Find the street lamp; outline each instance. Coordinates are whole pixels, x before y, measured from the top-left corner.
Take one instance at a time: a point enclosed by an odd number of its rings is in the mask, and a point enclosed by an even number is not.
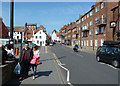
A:
[[[13,22],[14,18],[13,20],[14,16],[14,2],[15,1],[11,0],[11,1],[10,5],[11,3],[10,8],[10,35],[9,44],[11,44],[12,49],[13,47],[13,42],[14,44],[13,39],[13,25],[14,27]]]

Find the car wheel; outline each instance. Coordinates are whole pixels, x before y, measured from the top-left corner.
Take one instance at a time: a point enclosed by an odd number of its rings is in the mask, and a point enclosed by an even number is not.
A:
[[[113,66],[117,68],[118,66],[119,68],[119,62],[116,60],[115,59],[112,63]]]
[[[99,63],[100,61],[100,57],[98,56],[97,55],[96,59]]]

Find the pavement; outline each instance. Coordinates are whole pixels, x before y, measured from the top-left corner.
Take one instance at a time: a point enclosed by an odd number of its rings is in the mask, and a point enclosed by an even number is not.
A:
[[[39,66],[38,64],[37,71],[37,72],[35,80],[32,79],[32,73],[33,75],[32,67],[29,72],[29,77],[21,81],[19,81],[19,75],[15,75],[15,77],[14,77],[6,83],[8,84],[6,85],[14,85],[12,84],[19,86],[20,84],[20,86],[24,84],[30,84],[28,85],[32,84],[37,85],[35,84],[39,85],[43,85],[48,84],[54,85],[56,84],[63,85],[63,81],[61,77],[61,74],[59,72],[58,65],[54,58],[53,53],[49,51],[49,50],[48,46],[44,46],[46,47],[41,47],[40,50],[40,60],[41,64]]]

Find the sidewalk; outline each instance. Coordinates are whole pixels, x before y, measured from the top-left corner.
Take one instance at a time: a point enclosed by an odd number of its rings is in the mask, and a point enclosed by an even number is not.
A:
[[[12,80],[8,81],[7,85],[8,84],[16,84],[20,85],[25,84],[63,84],[62,79],[61,81],[60,75],[58,70],[56,61],[55,61],[52,53],[47,51],[48,49],[44,47],[41,47],[40,52],[40,60],[41,64],[39,66],[38,64],[36,78],[34,81],[32,78],[32,73],[33,75],[32,67],[29,72],[29,77],[23,80],[24,81],[19,81],[19,80],[18,76],[14,77]]]

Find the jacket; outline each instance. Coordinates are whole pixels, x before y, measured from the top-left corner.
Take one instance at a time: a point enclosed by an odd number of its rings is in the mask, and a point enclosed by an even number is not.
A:
[[[33,53],[32,49],[28,48],[27,51],[27,57],[26,58],[27,62],[30,62],[33,57]],[[25,51],[25,49],[23,49],[20,54],[19,61],[17,62],[21,63],[24,59]]]

